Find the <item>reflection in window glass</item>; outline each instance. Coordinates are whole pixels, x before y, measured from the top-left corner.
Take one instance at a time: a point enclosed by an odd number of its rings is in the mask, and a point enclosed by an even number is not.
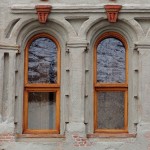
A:
[[[97,48],[97,82],[109,83],[113,83],[113,82],[117,83],[121,83],[125,82],[125,48],[122,42],[119,40],[115,38],[107,38],[103,40],[99,43],[99,44]]]
[[[39,38],[33,41],[30,46],[29,49],[29,55],[28,72],[28,82],[31,83],[56,83],[57,77],[57,61],[56,63],[57,57],[57,48],[55,44],[52,40],[42,37],[44,38]]]
[[[105,129],[120,129],[124,128],[124,92],[118,92],[112,91],[114,92],[108,91],[104,91],[106,92],[99,92],[97,93],[98,103],[98,128]]]
[[[56,106],[56,93],[50,92],[31,92],[29,93],[28,108],[28,128],[31,129],[55,129],[55,122],[56,114],[55,110]]]

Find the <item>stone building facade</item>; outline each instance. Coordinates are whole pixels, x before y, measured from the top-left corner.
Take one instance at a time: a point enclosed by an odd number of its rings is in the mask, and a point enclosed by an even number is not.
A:
[[[82,0],[26,0],[22,1],[18,0],[1,0],[0,3],[0,150],[70,150],[83,149],[92,150],[150,150],[150,55],[150,0]],[[51,83],[48,90],[43,87],[39,87],[40,90],[52,92],[52,88],[56,89],[59,93],[57,100],[59,104],[56,112],[58,116],[54,118],[58,121],[58,129],[55,134],[51,129],[49,133],[39,132],[30,133],[24,125],[26,116],[25,105],[25,91],[35,91],[36,86],[29,90],[25,83],[27,75],[25,69],[28,60],[26,56],[28,50],[28,46],[32,38],[36,36],[40,37],[42,34],[46,34],[46,37],[50,37],[60,51],[59,59],[60,65],[57,69],[59,69],[59,84],[55,88]],[[95,80],[95,55],[95,43],[100,38],[99,42],[108,37],[113,37],[120,40],[124,45],[126,54],[125,61],[126,79],[125,84],[107,85],[98,85],[94,84]],[[123,91],[125,99],[123,106],[124,117],[123,122],[123,130],[95,130],[100,127],[95,126],[96,114],[97,106],[95,102],[95,94],[96,89],[107,92],[106,88],[109,88],[109,91]],[[120,119],[117,113],[113,116],[116,120]],[[108,108],[113,109],[117,104],[115,104]],[[47,117],[43,111],[42,118]],[[35,119],[33,115],[31,121]]]

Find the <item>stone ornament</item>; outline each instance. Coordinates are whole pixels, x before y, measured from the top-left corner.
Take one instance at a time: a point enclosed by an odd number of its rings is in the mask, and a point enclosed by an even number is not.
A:
[[[117,22],[118,16],[118,14],[122,7],[121,5],[105,5],[104,7],[107,13],[107,17],[109,22],[113,23]]]
[[[47,20],[48,16],[51,11],[52,7],[51,5],[36,5],[36,8],[35,6],[38,16],[38,18],[39,22],[45,24]]]

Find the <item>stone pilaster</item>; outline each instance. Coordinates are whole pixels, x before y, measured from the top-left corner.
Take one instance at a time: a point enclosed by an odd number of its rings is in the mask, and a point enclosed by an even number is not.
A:
[[[80,132],[84,133],[85,132],[84,115],[84,110],[85,88],[85,51],[87,47],[87,45],[86,41],[80,41],[82,42],[76,41],[72,41],[74,42],[69,42],[67,45],[67,47],[69,55],[69,76],[70,82],[69,93],[70,93],[69,97],[70,101],[69,110],[69,123],[67,126],[67,131],[70,132]]]
[[[144,122],[142,123],[150,123],[150,108],[149,110],[150,102],[150,93],[149,95],[150,91],[150,45],[148,44],[139,44],[138,46],[137,44],[137,49],[139,53],[139,104],[138,108],[140,116],[139,115],[140,123]]]
[[[15,80],[16,62],[16,53],[18,53],[18,46],[16,46],[5,44],[0,44],[0,87],[1,85],[0,92],[0,130],[0,134],[13,134],[14,132],[14,115],[15,97]]]

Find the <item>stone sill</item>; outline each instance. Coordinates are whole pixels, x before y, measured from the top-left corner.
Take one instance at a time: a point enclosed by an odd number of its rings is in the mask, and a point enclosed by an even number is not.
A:
[[[65,138],[65,135],[55,134],[16,134],[16,138]]]
[[[16,142],[30,142],[41,143],[45,142],[43,143],[56,142],[61,142],[65,140],[65,135],[55,134],[16,134]]]
[[[87,134],[87,138],[135,138],[136,136],[136,134],[122,133],[95,133],[93,134]]]

